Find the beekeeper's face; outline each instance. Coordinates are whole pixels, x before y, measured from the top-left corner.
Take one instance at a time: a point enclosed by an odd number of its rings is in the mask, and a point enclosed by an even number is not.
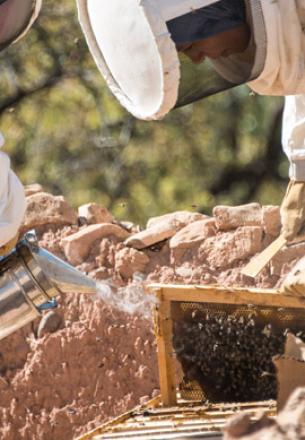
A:
[[[250,37],[250,32],[248,27],[245,23],[235,28],[195,42],[178,45],[177,46],[178,51],[184,53],[193,63],[198,64],[202,63],[206,58],[215,59],[222,57],[226,57],[233,54],[244,52],[249,43]]]

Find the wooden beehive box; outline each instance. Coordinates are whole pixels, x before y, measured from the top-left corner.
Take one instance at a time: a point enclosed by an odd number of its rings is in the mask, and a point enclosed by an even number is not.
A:
[[[173,344],[173,321],[182,320],[190,313],[197,310],[209,310],[209,313],[234,313],[242,316],[255,308],[259,320],[270,322],[281,328],[288,326],[298,328],[305,328],[305,320],[304,315],[305,301],[300,298],[285,296],[274,290],[263,289],[239,289],[214,286],[187,286],[154,284],[148,289],[155,294],[159,300],[155,308],[155,330],[157,342],[161,396],[145,405],[137,408],[103,425],[97,429],[79,438],[79,440],[110,440],[127,439],[156,440],[196,438],[215,439],[222,438],[221,431],[228,418],[237,412],[244,411],[248,412],[254,420],[258,410],[263,410],[270,415],[274,415],[276,411],[276,401],[217,403],[204,401],[204,391],[197,388],[196,384],[189,384],[185,389]]]
[[[173,323],[185,320],[194,312],[205,314],[223,316],[231,315],[243,317],[250,313],[255,313],[255,320],[262,328],[266,325],[272,324],[274,328],[284,332],[287,328],[296,333],[301,330],[305,331],[305,300],[301,298],[286,296],[273,289],[252,289],[230,288],[215,286],[200,286],[154,285],[150,287],[159,298],[159,304],[156,309],[155,319],[161,395],[163,406],[174,406],[179,400],[193,402],[206,401],[205,390],[200,388],[196,382],[185,382],[173,345]]]

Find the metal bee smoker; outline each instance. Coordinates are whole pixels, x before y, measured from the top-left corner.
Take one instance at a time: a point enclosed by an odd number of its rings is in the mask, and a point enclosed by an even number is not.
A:
[[[85,293],[92,294],[96,293],[96,285],[94,281],[84,275],[73,267],[53,255],[49,252],[39,247],[37,239],[34,231],[29,231],[10,254],[0,259],[0,340],[4,338],[35,319],[42,314],[43,310],[51,309],[57,307],[56,297],[61,294],[72,293]]]

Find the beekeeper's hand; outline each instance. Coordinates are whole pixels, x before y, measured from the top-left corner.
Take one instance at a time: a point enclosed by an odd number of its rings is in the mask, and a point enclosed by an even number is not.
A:
[[[305,240],[305,181],[300,181],[290,180],[287,189],[286,193],[281,206],[282,235],[285,237],[288,242],[295,242]]]
[[[284,280],[280,288],[281,293],[288,295],[298,296],[299,297],[305,297],[305,256],[297,262],[297,263],[288,274]]]
[[[10,253],[11,250],[16,246],[18,239],[18,234],[16,234],[16,236],[4,245],[0,247],[0,256],[4,256]]]

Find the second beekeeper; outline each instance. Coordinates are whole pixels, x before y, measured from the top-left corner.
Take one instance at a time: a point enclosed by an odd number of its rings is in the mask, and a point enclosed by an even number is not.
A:
[[[305,95],[305,23],[305,0],[135,0],[113,0],[107,3],[96,0],[77,0],[80,20],[92,54],[109,87],[124,107],[137,117],[146,120],[160,119],[173,109],[236,86],[247,83],[254,92],[264,95],[286,96],[283,133],[283,146],[290,162],[290,181],[281,208],[283,233],[288,240],[298,239],[303,231],[305,223]]]

